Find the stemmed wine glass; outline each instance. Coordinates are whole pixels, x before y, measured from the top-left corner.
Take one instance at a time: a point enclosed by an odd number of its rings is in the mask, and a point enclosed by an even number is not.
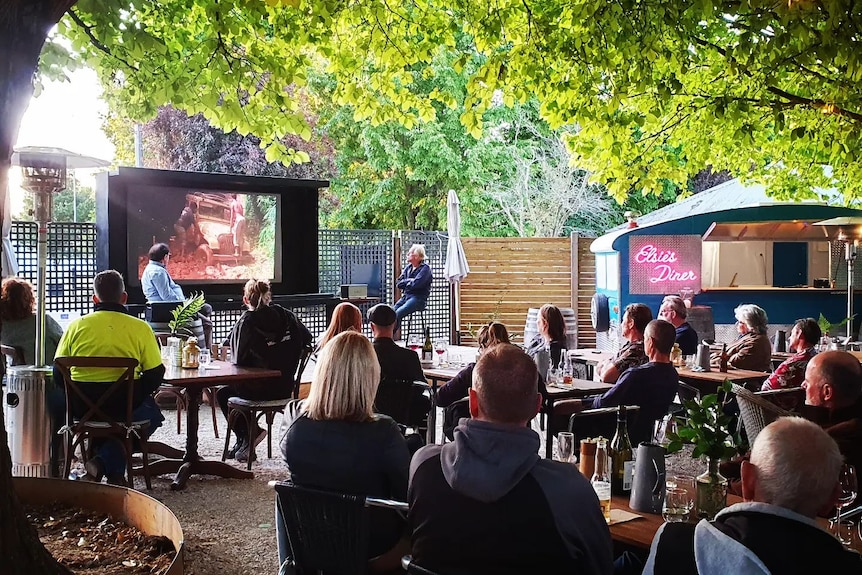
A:
[[[440,338],[435,341],[434,346],[435,351],[438,356],[438,366],[442,367],[446,365],[443,360],[443,354],[447,351],[448,347],[448,340]]]
[[[409,335],[407,343],[408,347],[413,351],[418,350],[421,346],[421,344],[419,336],[415,334]]]
[[[834,524],[838,530],[839,539],[845,545],[850,545],[852,542],[852,535],[846,540],[843,533],[840,528],[841,522],[841,515],[842,509],[852,504],[856,499],[858,492],[858,482],[856,470],[854,466],[849,464],[843,464],[839,473],[839,497],[836,505],[837,509]]]

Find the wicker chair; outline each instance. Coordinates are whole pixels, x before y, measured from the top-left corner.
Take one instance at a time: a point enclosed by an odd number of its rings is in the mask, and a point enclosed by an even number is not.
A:
[[[307,488],[284,482],[276,482],[277,511],[283,519],[287,532],[291,556],[288,561],[298,574],[366,575],[368,568],[368,548],[369,526],[368,508],[372,506],[392,509],[403,514],[409,509],[406,503]]]
[[[749,443],[753,445],[756,437],[764,427],[781,417],[799,415],[779,406],[779,402],[786,401],[801,394],[804,402],[804,389],[796,388],[763,392],[752,392],[737,384],[732,384],[732,391],[736,396],[740,411],[740,415]]]

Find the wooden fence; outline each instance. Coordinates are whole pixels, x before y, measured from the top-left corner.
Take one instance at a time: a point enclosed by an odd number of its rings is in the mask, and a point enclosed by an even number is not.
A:
[[[494,319],[506,324],[517,343],[521,343],[528,309],[547,303],[576,309],[578,324],[578,347],[591,347],[595,345],[595,334],[590,325],[589,313],[590,299],[595,290],[595,261],[588,248],[593,238],[573,236],[572,238],[466,238],[462,240],[471,272],[461,285],[460,304],[462,343],[473,345],[478,328]]]

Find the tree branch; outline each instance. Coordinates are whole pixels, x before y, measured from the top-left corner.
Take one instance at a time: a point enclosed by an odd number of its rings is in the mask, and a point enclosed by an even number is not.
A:
[[[70,7],[67,12],[75,23],[82,28],[90,39],[93,46],[100,51],[122,63],[128,68],[138,72],[139,68],[113,53],[111,51],[108,47],[95,37],[93,33],[93,27],[86,24],[80,18]]]

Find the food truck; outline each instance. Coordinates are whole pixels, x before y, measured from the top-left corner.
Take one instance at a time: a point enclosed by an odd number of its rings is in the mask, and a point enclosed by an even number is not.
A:
[[[780,202],[767,197],[763,186],[745,185],[735,179],[636,219],[596,239],[590,246],[596,258],[596,290],[591,309],[599,349],[615,350],[620,344],[619,321],[626,304],[647,303],[656,317],[664,295],[677,294],[691,301],[689,321],[703,339],[731,342],[736,336],[734,307],[751,302],[763,308],[768,315],[770,339],[779,330],[789,331],[796,319],[823,315],[834,324],[848,316],[846,241],[833,238],[835,233],[815,223],[840,216],[860,217],[862,210],[811,202]],[[854,270],[852,285],[859,285],[859,270]],[[853,293],[854,309],[859,309],[859,298]],[[858,334],[858,316],[852,334]]]

